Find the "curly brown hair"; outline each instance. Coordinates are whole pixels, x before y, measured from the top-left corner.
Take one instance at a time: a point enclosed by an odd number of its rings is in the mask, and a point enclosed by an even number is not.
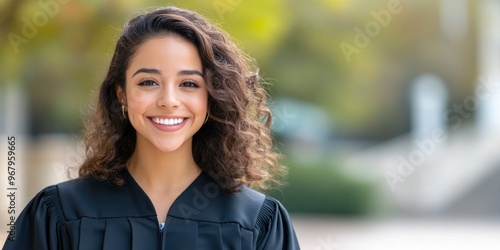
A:
[[[195,12],[174,7],[163,7],[139,15],[130,19],[125,25],[122,33],[117,42],[107,75],[100,87],[99,98],[91,116],[86,125],[85,136],[86,158],[79,170],[79,176],[91,175],[101,180],[108,180],[118,185],[124,184],[123,174],[127,161],[134,151],[136,143],[136,132],[129,121],[122,116],[121,105],[116,94],[117,87],[125,88],[125,72],[132,57],[140,44],[150,38],[169,34],[181,36],[196,46],[202,62],[204,78],[207,83],[209,95],[208,99],[209,119],[193,137],[193,155],[198,166],[213,177],[224,188],[230,192],[237,192],[242,184],[264,189],[279,183],[278,177],[286,172],[285,167],[279,164],[280,155],[275,151],[270,133],[272,115],[266,104],[267,96],[254,61],[237,47],[226,33]]]

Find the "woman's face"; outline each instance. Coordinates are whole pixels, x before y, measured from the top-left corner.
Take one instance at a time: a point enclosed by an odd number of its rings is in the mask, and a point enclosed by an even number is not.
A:
[[[206,83],[203,77],[203,68],[197,49],[193,44],[183,38],[173,35],[166,35],[145,40],[138,48],[130,60],[130,64],[126,72],[125,96],[120,88],[117,94],[125,99],[129,120],[137,133],[137,145],[151,145],[164,152],[173,152],[183,147],[187,147],[191,150],[192,137],[200,129],[204,122],[207,114],[207,103],[208,95]]]

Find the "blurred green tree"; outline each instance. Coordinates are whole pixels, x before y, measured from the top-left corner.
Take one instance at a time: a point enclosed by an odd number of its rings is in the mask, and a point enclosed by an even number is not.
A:
[[[343,42],[353,44],[357,28],[363,30],[367,24],[376,20],[372,12],[386,11],[388,3],[395,1],[329,0],[302,1],[298,0],[247,1],[241,0],[175,0],[166,2],[153,0],[110,1],[56,0],[9,1],[3,0],[0,4],[0,54],[0,84],[16,84],[23,87],[29,96],[29,111],[34,134],[50,132],[77,132],[82,126],[82,117],[92,100],[91,91],[95,90],[104,76],[116,39],[125,20],[138,11],[156,6],[173,5],[198,11],[224,28],[251,56],[256,58],[264,76],[271,80],[273,95],[284,95],[312,103],[325,109],[336,123],[336,133],[383,140],[406,132],[410,129],[406,89],[416,75],[429,72],[439,75],[450,84],[451,102],[471,94],[474,86],[475,61],[462,58],[475,58],[474,35],[474,18],[471,18],[471,35],[461,41],[448,41],[443,37],[439,24],[439,4],[435,1],[399,1],[402,11],[397,14],[371,38],[369,44],[347,60],[339,45]],[[473,13],[475,2],[469,0],[470,12]]]

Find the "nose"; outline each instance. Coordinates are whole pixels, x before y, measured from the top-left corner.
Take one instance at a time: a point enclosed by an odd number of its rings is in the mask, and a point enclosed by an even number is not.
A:
[[[162,108],[171,109],[175,109],[179,107],[180,106],[180,102],[178,94],[175,88],[173,87],[165,87],[159,94],[157,105]]]

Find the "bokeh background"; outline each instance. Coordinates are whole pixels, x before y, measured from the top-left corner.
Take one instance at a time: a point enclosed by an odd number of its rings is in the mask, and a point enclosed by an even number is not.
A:
[[[290,212],[303,249],[500,249],[500,200],[497,195],[500,189],[500,72],[500,1],[496,0],[251,0],[199,0],[165,1],[143,0],[118,1],[76,0],[0,0],[0,133],[4,146],[0,147],[1,173],[0,223],[8,224],[7,144],[9,136],[16,136],[16,210],[18,214],[32,196],[45,186],[66,180],[81,159],[81,130],[90,105],[95,101],[97,87],[104,78],[118,36],[125,21],[139,11],[169,5],[192,9],[204,15],[227,31],[244,50],[258,62],[262,74],[271,84],[269,90],[274,117],[273,134],[290,170],[287,186],[267,193],[279,199]],[[2,243],[8,230],[6,226],[0,232]]]

